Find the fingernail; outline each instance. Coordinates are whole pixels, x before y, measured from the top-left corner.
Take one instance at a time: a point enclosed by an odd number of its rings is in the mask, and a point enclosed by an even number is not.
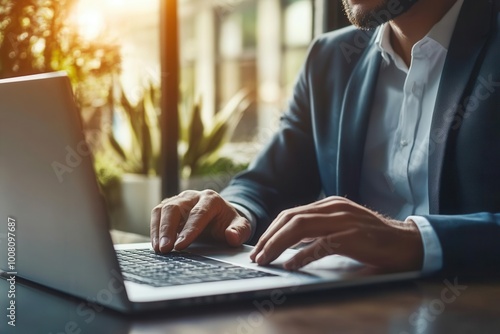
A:
[[[263,253],[261,253],[257,256],[256,261],[256,262],[260,264],[261,263],[265,263],[266,261],[266,255]]]
[[[253,250],[250,254],[250,258],[255,262],[256,262],[256,257],[258,253],[254,251]]]
[[[176,247],[186,238],[183,236],[179,236],[176,241],[174,247]]]
[[[160,249],[166,247],[169,241],[170,240],[166,237],[162,237],[160,241]]]

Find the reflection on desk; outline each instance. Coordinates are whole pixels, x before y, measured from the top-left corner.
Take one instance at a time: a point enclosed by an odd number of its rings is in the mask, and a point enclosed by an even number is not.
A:
[[[8,281],[0,278],[1,308],[2,312],[0,333],[40,334],[81,333],[131,334],[140,333],[216,333],[220,334],[231,333],[241,334],[260,333],[385,333],[396,334],[435,333],[500,333],[500,282],[463,282],[456,279],[395,283],[318,292],[287,297],[281,305],[274,305],[265,300],[251,300],[237,303],[216,305],[149,314],[126,316],[79,300],[19,279],[16,286],[16,327],[8,326],[6,316]]]

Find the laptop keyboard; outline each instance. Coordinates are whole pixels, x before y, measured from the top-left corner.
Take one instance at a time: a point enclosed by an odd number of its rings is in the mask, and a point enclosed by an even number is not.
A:
[[[148,249],[136,249],[132,250],[116,250],[117,255],[124,279],[135,283],[144,284],[156,287],[162,287],[219,281],[236,280],[265,277],[278,276],[271,274],[256,270],[238,266],[208,258],[187,252],[173,252],[166,254],[157,254],[153,251]]]

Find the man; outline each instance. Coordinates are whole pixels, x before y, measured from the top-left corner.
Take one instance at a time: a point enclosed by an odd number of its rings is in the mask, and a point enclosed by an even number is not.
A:
[[[337,245],[331,251],[374,266],[396,270],[421,270],[423,274],[498,272],[500,229],[500,71],[499,0],[344,0],[345,11],[357,29],[350,27],[323,35],[314,42],[298,80],[288,109],[283,115],[279,131],[247,170],[241,174],[219,195],[211,191],[188,191],[164,201],[152,211],[151,236],[154,249],[161,252],[184,249],[200,235],[207,235],[235,246],[261,235],[250,258],[261,265],[269,264],[287,248],[306,238],[316,240],[283,265],[287,269],[295,270],[318,257],[317,247],[326,242]],[[322,191],[327,197],[317,201]]]

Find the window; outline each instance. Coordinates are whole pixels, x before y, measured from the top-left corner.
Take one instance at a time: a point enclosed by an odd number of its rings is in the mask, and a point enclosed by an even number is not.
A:
[[[245,88],[250,91],[251,106],[247,109],[232,139],[232,146],[236,155],[245,152],[249,161],[277,127],[279,116],[285,106],[298,73],[305,58],[309,44],[313,38],[314,10],[314,0],[184,0],[180,2],[182,97],[183,101],[201,98],[203,102],[203,116],[207,121],[239,91]]]
[[[248,89],[250,93],[249,97],[252,101],[256,101],[257,79],[257,22],[256,3],[253,1],[246,1],[234,6],[231,11],[221,15],[222,9],[218,7],[219,13],[217,17],[217,34],[218,48],[216,57],[217,79],[216,105],[218,109],[222,108],[240,89]],[[250,141],[255,135],[257,124],[257,114],[256,105],[254,102],[246,111],[233,137],[233,141]]]
[[[295,82],[296,74],[300,69],[306,56],[309,45],[313,36],[313,3],[308,0],[284,0],[283,23],[283,57],[282,80],[282,84],[285,88],[287,93],[290,93]]]
[[[73,83],[87,134],[92,133],[91,143],[97,175],[109,204],[114,223],[121,223],[140,226],[139,230],[125,229],[147,234],[148,228],[140,224],[148,220],[151,208],[160,201],[159,159],[160,152],[159,117],[159,88],[161,79],[160,52],[160,0],[64,0],[58,1],[6,1],[0,12],[0,77],[37,73],[58,70],[67,70]],[[223,179],[213,178],[190,189],[222,188],[239,168],[248,163],[275,130],[313,36],[314,4],[327,2],[321,0],[178,0],[180,28],[180,116],[184,123],[198,100],[202,103],[202,120],[196,124],[206,131],[215,116],[226,115],[220,110],[243,91],[245,110],[228,145],[205,156],[191,154],[191,165],[186,164],[189,150],[180,149],[182,166],[192,172],[195,165],[201,175],[224,172]],[[135,188],[139,179],[146,188]],[[182,145],[189,147],[184,136]],[[205,165],[199,163],[201,158],[205,159]],[[130,212],[139,213],[136,218]],[[221,133],[214,131],[215,138]],[[132,173],[134,178],[125,178]]]

